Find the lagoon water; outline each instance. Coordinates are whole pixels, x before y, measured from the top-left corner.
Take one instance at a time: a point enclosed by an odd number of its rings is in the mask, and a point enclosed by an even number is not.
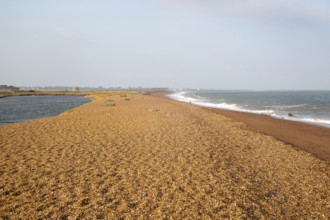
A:
[[[330,91],[258,91],[260,92],[252,91],[214,91],[201,90],[197,91],[179,91],[169,96],[180,101],[190,102],[197,105],[208,107],[232,110],[236,111],[256,113],[257,114],[264,114],[283,119],[299,121],[316,124],[323,126],[330,127]]]
[[[91,99],[78,96],[16,96],[14,97],[8,97],[0,99],[0,125],[1,125],[29,120],[45,117],[55,116],[60,114],[67,110],[81,105],[87,103],[91,101]]]

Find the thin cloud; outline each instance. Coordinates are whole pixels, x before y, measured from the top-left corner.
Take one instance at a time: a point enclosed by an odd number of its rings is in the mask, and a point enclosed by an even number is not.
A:
[[[310,24],[323,23],[330,23],[330,4],[319,1],[310,1],[310,2],[302,0],[267,0],[269,1],[261,0],[176,0],[166,1],[173,8],[183,10],[193,11],[203,13],[214,14],[222,16],[248,18],[264,22],[265,21],[287,23],[287,24],[304,23],[308,25]]]

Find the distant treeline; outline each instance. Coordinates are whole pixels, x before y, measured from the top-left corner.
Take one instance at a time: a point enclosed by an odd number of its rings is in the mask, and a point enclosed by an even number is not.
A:
[[[128,88],[120,87],[76,87],[58,86],[49,86],[41,87],[43,86],[40,86],[36,87],[20,87],[22,91],[23,90],[27,90],[46,91],[44,90],[53,91],[72,91],[74,87],[75,88],[79,88],[80,91],[93,91],[112,90],[132,90],[136,91],[155,90],[167,90],[167,88],[152,88],[134,87],[126,87]]]
[[[20,90],[20,88],[13,86],[4,85],[0,85],[0,90]]]

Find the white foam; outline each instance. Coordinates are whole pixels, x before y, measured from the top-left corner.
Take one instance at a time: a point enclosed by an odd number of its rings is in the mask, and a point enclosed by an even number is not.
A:
[[[290,117],[285,115],[286,116],[276,115],[272,115],[273,117],[286,120],[295,121],[311,124],[327,127],[330,127],[330,120],[325,119],[309,118]]]
[[[184,91],[182,91],[177,93],[171,94],[170,93],[169,97],[179,101],[188,102],[194,102],[198,100],[195,99],[190,97],[186,97],[185,94],[188,92]]]
[[[313,124],[324,125],[328,127],[330,127],[330,120],[321,119],[309,118],[300,118],[302,119],[297,119],[303,122],[311,123]]]
[[[276,113],[274,111],[270,109],[262,110],[252,110],[246,109],[241,107],[236,104],[232,104],[224,102],[220,103],[216,103],[204,102],[190,97],[184,96],[189,92],[183,91],[182,92],[176,93],[169,95],[169,97],[179,101],[188,102],[195,105],[206,107],[222,109],[231,110],[235,111],[253,113],[257,114],[261,114],[272,115]]]

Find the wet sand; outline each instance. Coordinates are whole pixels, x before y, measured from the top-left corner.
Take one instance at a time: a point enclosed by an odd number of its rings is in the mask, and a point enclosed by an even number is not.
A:
[[[249,113],[245,113],[226,110],[218,109],[208,109],[212,111],[239,121],[243,122],[251,128],[255,129],[259,131],[277,138],[300,149],[304,150],[310,153],[323,160],[330,162],[330,128],[299,122],[280,119],[275,118],[268,116]]]
[[[247,125],[224,116],[189,104],[161,98],[142,95],[116,95],[110,96],[103,95],[93,102],[59,116],[3,126],[0,126],[0,218],[7,219],[171,219],[222,219],[226,218],[239,219],[249,218],[298,219],[307,218],[326,219],[330,218],[330,167],[329,163],[270,136],[250,129]]]

